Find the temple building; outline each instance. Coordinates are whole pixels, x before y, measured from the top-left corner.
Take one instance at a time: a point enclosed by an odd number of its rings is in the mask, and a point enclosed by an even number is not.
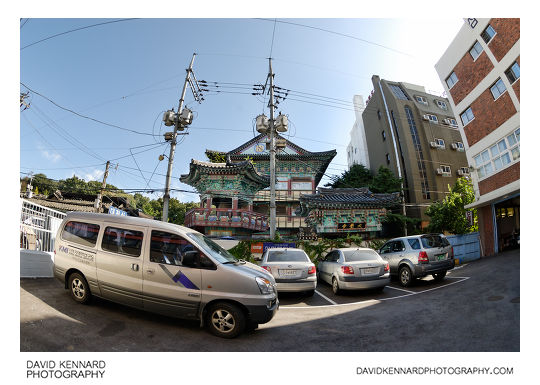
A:
[[[253,211],[253,199],[256,193],[270,184],[269,178],[258,173],[255,169],[251,161],[246,160],[235,163],[228,158],[225,163],[215,163],[192,160],[190,166],[189,174],[180,176],[181,182],[191,185],[199,192],[201,201],[200,208],[193,209],[186,213],[185,225],[210,236],[231,236],[248,237],[253,233],[268,230],[268,216]]]
[[[343,188],[333,189],[319,188],[317,194],[303,195],[300,199],[300,206],[298,214],[306,217],[305,222],[317,235],[336,236],[343,237],[350,233],[361,235],[366,238],[375,238],[382,229],[382,220],[386,215],[387,209],[398,204],[400,200],[399,193],[373,193],[367,188]]]
[[[190,174],[181,176],[180,181],[195,187],[201,195],[201,208],[192,210],[186,214],[186,226],[194,228],[208,235],[221,236],[227,235],[238,236],[256,233],[261,237],[268,236],[270,189],[269,190],[270,155],[267,149],[267,135],[261,134],[229,152],[206,150],[207,157],[215,162],[202,162],[193,160],[190,167]],[[277,139],[281,144],[281,150],[276,153],[276,227],[280,236],[297,236],[299,229],[307,227],[303,217],[297,215],[295,210],[299,207],[301,194],[314,194],[318,185],[328,166],[337,153],[333,150],[322,152],[311,152],[300,147],[281,136],[276,134]],[[262,226],[250,227],[237,224],[240,213],[249,218],[249,223],[254,220]],[[230,220],[221,218],[226,213]]]

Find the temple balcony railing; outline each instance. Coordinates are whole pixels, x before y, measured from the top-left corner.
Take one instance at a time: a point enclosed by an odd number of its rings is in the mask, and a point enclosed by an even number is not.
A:
[[[211,208],[213,209],[200,208],[196,208],[186,212],[184,225],[188,227],[218,227],[241,228],[259,231],[266,231],[269,227],[268,217],[263,214],[243,209]]]

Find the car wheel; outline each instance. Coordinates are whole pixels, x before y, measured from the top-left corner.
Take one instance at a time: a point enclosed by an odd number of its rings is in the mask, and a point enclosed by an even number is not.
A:
[[[312,297],[314,295],[315,291],[316,290],[309,290],[305,292],[306,296],[308,297]]]
[[[236,305],[224,302],[213,304],[208,310],[206,323],[211,333],[219,337],[226,338],[234,338],[244,331],[246,324],[246,317],[240,308]]]
[[[87,282],[83,275],[79,273],[74,273],[69,276],[68,285],[70,292],[72,298],[78,303],[85,304],[89,302],[91,297],[91,293]]]
[[[445,271],[443,272],[432,274],[434,280],[438,282],[443,280],[446,275],[447,272]]]
[[[335,295],[339,295],[341,292],[340,288],[339,287],[338,281],[335,276],[334,278],[333,276],[332,281],[332,290]]]
[[[412,274],[410,268],[406,266],[404,266],[400,268],[398,276],[399,282],[401,286],[405,287],[409,287],[413,280]]]

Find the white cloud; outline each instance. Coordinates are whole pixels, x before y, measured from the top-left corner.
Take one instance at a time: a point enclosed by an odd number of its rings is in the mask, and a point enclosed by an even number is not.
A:
[[[41,150],[41,154],[48,160],[54,163],[58,162],[62,157],[60,154],[54,152],[50,152],[45,150]]]
[[[75,175],[79,178],[83,179],[87,182],[92,181],[102,181],[102,179],[104,172],[103,170],[95,169],[90,172],[89,172],[74,171],[71,175]]]

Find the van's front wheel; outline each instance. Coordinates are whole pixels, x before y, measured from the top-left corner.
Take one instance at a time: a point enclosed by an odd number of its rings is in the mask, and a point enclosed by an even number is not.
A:
[[[240,308],[232,303],[221,302],[212,305],[208,310],[206,323],[211,333],[219,337],[226,338],[233,338],[239,335],[245,329],[246,323],[246,317]]]
[[[69,283],[69,288],[71,296],[75,301],[79,303],[84,304],[88,303],[91,297],[90,289],[86,280],[80,273],[74,273],[70,275],[68,283]]]

